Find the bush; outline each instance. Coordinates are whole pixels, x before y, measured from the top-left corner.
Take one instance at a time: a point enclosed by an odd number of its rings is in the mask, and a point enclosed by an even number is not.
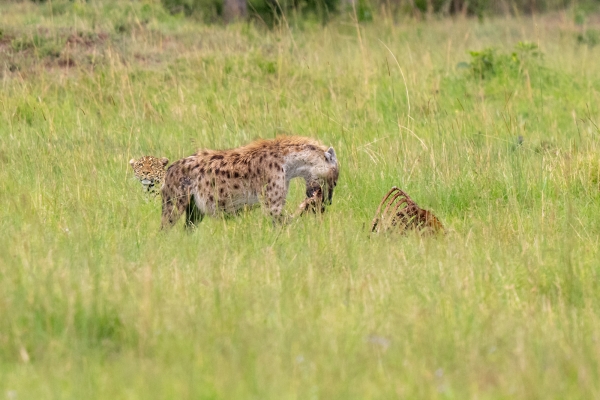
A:
[[[162,6],[172,14],[183,14],[189,17],[195,17],[207,22],[212,22],[222,16],[223,12],[223,0],[161,0]]]
[[[359,21],[371,21],[373,17],[372,10],[381,6],[390,7],[393,13],[406,14],[415,14],[431,13],[443,15],[464,14],[477,16],[481,18],[487,15],[526,14],[565,9],[575,4],[569,0],[503,0],[499,1],[485,0],[415,0],[411,2],[400,0],[354,0]],[[340,10],[342,4],[340,0],[247,0],[248,17],[259,19],[271,26],[280,19],[282,15],[303,17],[314,16],[324,23]],[[198,18],[206,22],[213,22],[223,17],[224,4],[225,0],[161,0],[164,7],[172,14],[181,14]],[[589,13],[598,8],[597,2],[593,0],[584,0],[577,3],[577,9],[584,13]]]
[[[247,4],[249,13],[248,17],[261,20],[271,26],[280,18],[282,14],[288,15],[297,14],[295,15],[305,16],[309,14],[316,15],[322,22],[326,22],[330,16],[338,11],[339,7],[339,0],[248,0]],[[194,17],[207,22],[214,22],[223,16],[224,6],[224,0],[161,0],[164,7],[172,14],[183,14],[189,17]],[[361,9],[365,15],[364,20],[370,19],[369,9],[365,6],[367,2],[363,0],[358,3],[363,5]]]
[[[291,16],[298,16],[302,17],[315,16],[324,24],[330,19],[331,15],[337,13],[339,4],[339,0],[250,0],[249,4],[251,12],[251,17],[257,18],[265,21],[268,25],[272,25],[284,15],[288,18]]]
[[[584,44],[590,46],[588,47],[593,47],[599,44],[600,44],[600,30],[590,29],[589,29],[585,31],[584,32],[577,35],[577,42],[580,44]]]
[[[519,42],[512,53],[508,54],[499,53],[493,48],[489,48],[479,51],[470,51],[471,61],[468,66],[472,75],[477,78],[482,79],[486,79],[498,75],[519,76],[525,67],[527,68],[538,62],[542,55],[536,44],[527,42]]]

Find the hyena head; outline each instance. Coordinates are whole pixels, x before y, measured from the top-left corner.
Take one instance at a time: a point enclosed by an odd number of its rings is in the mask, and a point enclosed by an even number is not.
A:
[[[330,205],[332,201],[333,193],[335,187],[339,176],[339,166],[334,149],[330,147],[326,150],[309,145],[310,150],[310,154],[308,154],[307,161],[311,167],[309,170],[310,174],[306,179],[306,194],[309,198],[315,195],[316,192],[321,191],[322,195],[323,203]]]

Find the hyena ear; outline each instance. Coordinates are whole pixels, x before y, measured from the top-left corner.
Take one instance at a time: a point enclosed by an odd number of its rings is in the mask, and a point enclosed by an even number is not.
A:
[[[160,160],[164,168],[169,162],[169,159],[165,157],[162,157]]]
[[[325,153],[326,160],[329,162],[337,162],[337,160],[335,152],[333,148],[331,147],[329,147],[329,148]]]
[[[129,162],[129,163],[132,167],[133,168],[134,168],[135,160],[136,159],[131,159]]]

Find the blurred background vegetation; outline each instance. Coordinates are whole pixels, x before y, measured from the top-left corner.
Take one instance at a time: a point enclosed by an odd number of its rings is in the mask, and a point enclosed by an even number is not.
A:
[[[238,19],[256,20],[270,26],[280,22],[287,23],[287,19],[316,18],[322,23],[327,23],[333,16],[349,12],[360,22],[371,21],[377,13],[394,17],[407,16],[422,18],[459,15],[466,16],[476,16],[480,18],[495,16],[515,16],[571,9],[576,11],[576,18],[583,20],[586,14],[600,9],[600,1],[596,0],[160,0],[163,7],[171,14],[178,14],[207,23],[228,22]],[[56,0],[52,3],[73,2],[73,0]],[[30,0],[37,3],[49,2],[49,0]]]

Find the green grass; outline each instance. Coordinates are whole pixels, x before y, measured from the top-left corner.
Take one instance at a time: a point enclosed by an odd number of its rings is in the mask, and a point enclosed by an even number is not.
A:
[[[528,19],[404,21],[396,23],[380,18],[359,27],[344,17],[323,27],[297,21],[271,32],[255,25],[204,26],[169,15],[153,2],[47,2],[43,4],[11,3],[0,4],[0,309],[0,398],[141,398],[363,399],[368,398],[594,398],[600,396],[600,247],[600,142],[600,48],[579,41],[580,30],[568,13]],[[342,166],[333,204],[323,216],[309,216],[277,228],[259,209],[235,219],[205,219],[192,235],[180,225],[161,234],[159,199],[147,200],[127,161],[147,153],[175,160],[202,148],[236,147],[258,137],[273,137],[281,131],[310,136],[335,147]],[[444,238],[370,234],[367,229],[382,195],[394,184],[405,190],[422,206],[435,212],[450,232]],[[292,212],[302,199],[302,186],[296,183],[289,198],[288,211]],[[481,53],[493,48],[492,70],[481,75]]]

